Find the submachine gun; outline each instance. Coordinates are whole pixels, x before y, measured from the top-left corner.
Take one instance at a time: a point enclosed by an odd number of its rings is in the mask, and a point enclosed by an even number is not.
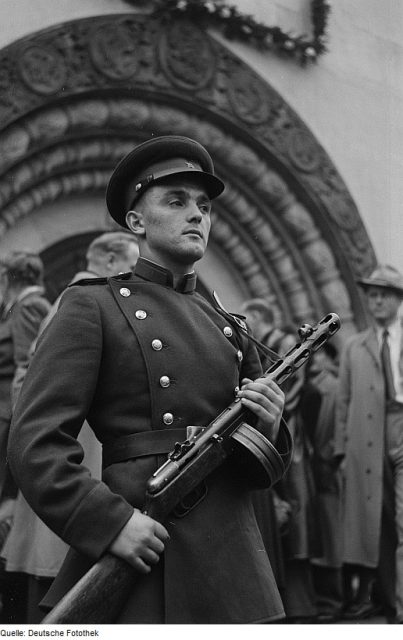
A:
[[[196,435],[176,445],[164,464],[150,478],[147,485],[144,513],[162,523],[187,496],[191,494],[210,473],[220,466],[229,455],[233,455],[246,468],[252,466],[255,486],[270,486],[283,476],[285,469],[281,456],[270,442],[252,426],[253,422],[252,415],[237,399],[207,426]],[[128,563],[114,555],[107,553],[80,579],[43,620],[41,624],[107,624],[114,621],[123,607],[138,574]],[[335,313],[329,313],[315,327],[305,324],[298,330],[299,342],[265,371],[264,375],[281,385],[340,329],[340,319]],[[252,456],[254,465],[248,464]]]

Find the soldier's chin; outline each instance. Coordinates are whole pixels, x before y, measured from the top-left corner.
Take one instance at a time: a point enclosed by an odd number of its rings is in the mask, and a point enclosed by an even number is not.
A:
[[[200,244],[201,245],[196,245],[192,247],[188,247],[187,249],[183,251],[182,256],[184,261],[188,262],[195,262],[199,260],[203,257],[205,252],[205,248]]]

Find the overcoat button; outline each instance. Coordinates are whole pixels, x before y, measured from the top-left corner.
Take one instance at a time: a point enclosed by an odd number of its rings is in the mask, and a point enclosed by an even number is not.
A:
[[[125,287],[121,287],[119,292],[123,297],[127,297],[131,295],[131,293],[129,289]]]
[[[243,358],[243,354],[241,350],[238,350],[237,355],[238,361],[241,362],[242,362]]]
[[[224,335],[229,338],[230,337],[234,334],[233,333],[231,327],[227,326],[223,328],[223,331]]]
[[[142,310],[137,310],[135,313],[136,318],[141,320],[146,318],[147,316],[147,315],[146,311]]]
[[[161,340],[157,339],[154,339],[151,344],[153,350],[157,351],[161,350],[163,345],[162,344]]]
[[[237,395],[240,389],[239,386],[236,386],[234,389],[234,394],[236,398],[237,396]]]
[[[165,425],[171,425],[173,422],[173,418],[174,420],[173,414],[169,412],[163,414],[163,421]]]
[[[166,376],[161,376],[159,381],[160,385],[162,388],[166,388],[170,386],[170,379],[169,377],[165,375]]]

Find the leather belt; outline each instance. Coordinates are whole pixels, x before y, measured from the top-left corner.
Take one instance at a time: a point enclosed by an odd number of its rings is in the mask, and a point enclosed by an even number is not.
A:
[[[103,445],[102,456],[103,468],[115,463],[143,456],[154,455],[167,454],[173,450],[176,442],[181,442],[186,440],[187,436],[187,427],[182,428],[148,431],[127,435],[116,439]]]

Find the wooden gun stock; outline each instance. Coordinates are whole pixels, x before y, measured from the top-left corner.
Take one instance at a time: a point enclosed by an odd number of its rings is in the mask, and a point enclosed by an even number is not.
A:
[[[115,620],[123,606],[132,585],[136,578],[136,573],[128,563],[111,554],[107,554],[93,566],[61,600],[43,620],[40,624],[108,624]]]
[[[165,464],[154,473],[147,486],[145,513],[156,520],[163,522],[179,503],[231,454],[235,445],[235,440],[230,437],[247,421],[248,413],[239,401],[234,401],[198,435],[182,443],[178,443]],[[114,622],[122,609],[134,583],[140,576],[128,563],[110,554],[105,554],[60,601],[48,615],[43,619],[42,624],[106,624]],[[339,317],[332,313],[324,317],[314,328],[309,325],[303,325],[299,331],[300,341],[290,351],[272,365],[265,373],[280,385],[284,382],[336,333],[340,327]]]

